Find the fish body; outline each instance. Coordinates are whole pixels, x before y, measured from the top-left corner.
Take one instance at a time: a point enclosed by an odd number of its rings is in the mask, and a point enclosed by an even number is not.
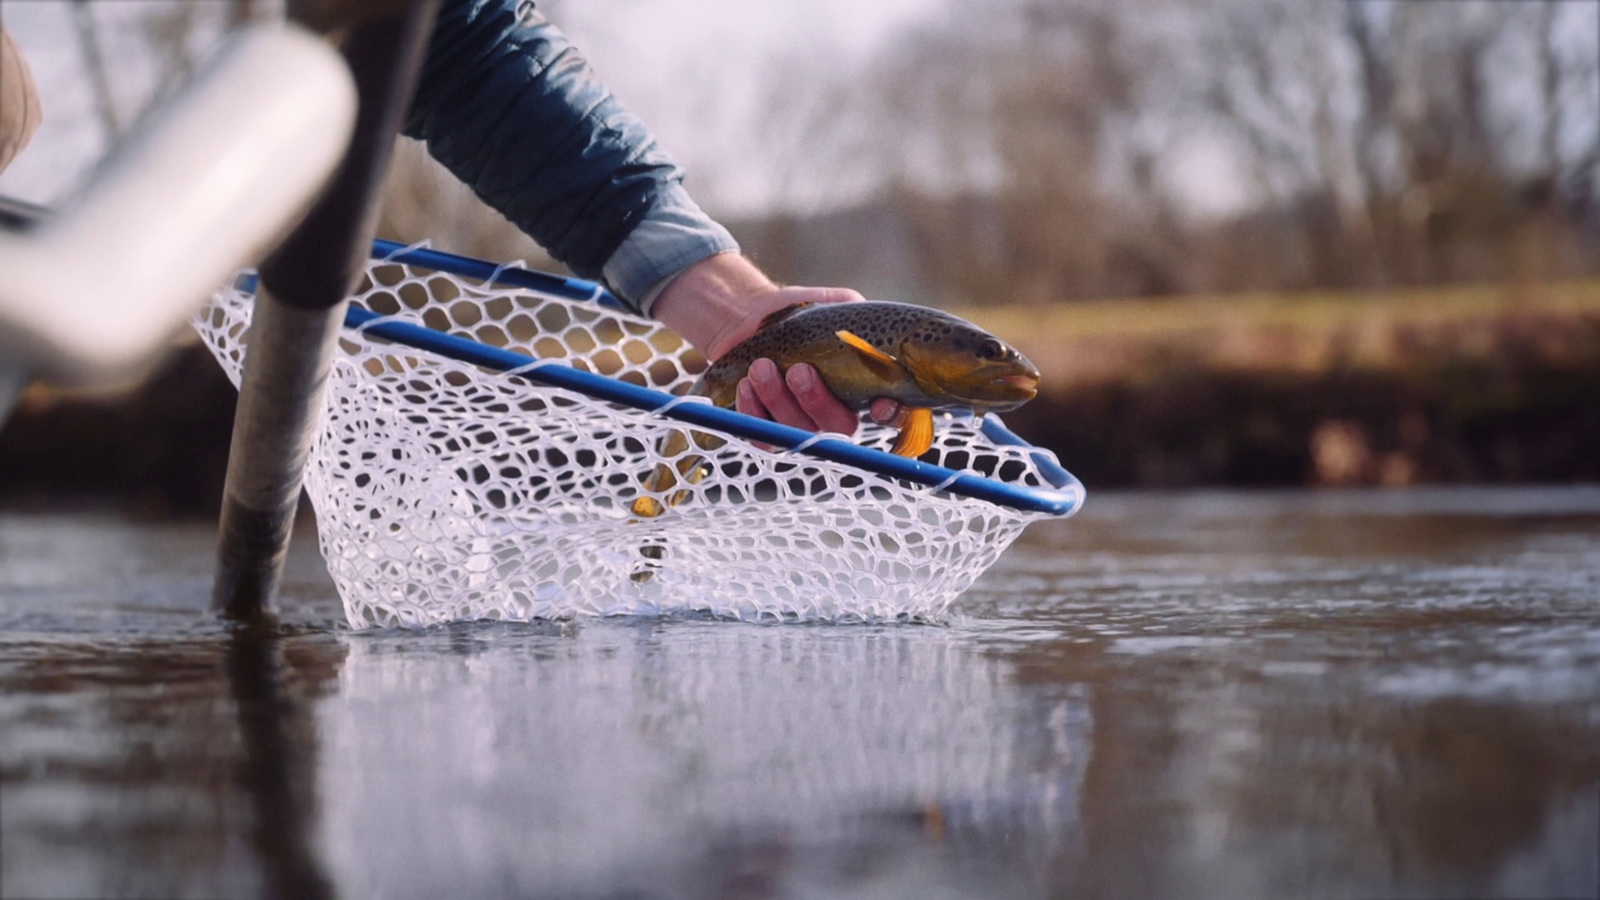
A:
[[[1035,366],[1010,346],[972,323],[941,311],[900,303],[870,301],[827,304],[797,304],[769,315],[755,334],[715,361],[689,391],[727,409],[735,406],[738,385],[756,359],[769,358],[783,371],[802,362],[812,365],[832,393],[847,406],[861,412],[880,396],[898,401],[901,409],[895,424],[901,429],[892,453],[915,458],[928,450],[933,440],[933,410],[963,408],[979,413],[1011,411],[1035,396],[1040,374]],[[659,464],[645,480],[646,493],[631,506],[636,516],[653,517],[664,511],[658,495],[672,507],[683,501],[688,492],[678,488],[680,478],[694,484],[704,476],[704,458],[690,451],[691,441],[703,451],[715,450],[723,441],[709,434],[675,432],[661,450],[674,464]]]
[[[693,386],[690,393],[708,397],[718,406],[733,408],[739,383],[757,358],[770,358],[784,371],[798,363],[812,364],[832,393],[853,410],[865,410],[877,397],[888,397],[907,407],[929,409],[967,408],[979,413],[1011,411],[1036,395],[1039,371],[1016,350],[972,323],[938,310],[894,302],[870,301],[850,303],[798,304],[769,315],[757,333],[718,359]]]

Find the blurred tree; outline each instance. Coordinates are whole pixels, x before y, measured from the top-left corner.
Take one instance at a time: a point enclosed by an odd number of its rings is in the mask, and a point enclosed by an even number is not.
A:
[[[978,15],[956,14],[945,27],[924,28],[876,63],[850,97],[860,105],[868,144],[850,149],[873,156],[888,187],[883,197],[907,230],[925,276],[924,294],[952,301],[1043,302],[1062,298],[1176,291],[1182,284],[1181,259],[1173,250],[1180,236],[1169,193],[1158,182],[1155,132],[1141,127],[1151,72],[1159,70],[1164,49],[1136,19],[1156,6],[1152,0],[1119,6],[1071,0],[1003,0]]]
[[[1594,109],[1594,46],[1572,41],[1574,17],[1593,12],[1570,3],[1407,4],[1358,0],[1339,4],[1270,0],[1191,0],[1188,19],[1196,25],[1201,96],[1214,124],[1234,136],[1258,188],[1261,214],[1299,234],[1304,249],[1269,284],[1220,287],[1290,287],[1403,284],[1574,275],[1594,269],[1593,253],[1584,254],[1584,208],[1592,205],[1596,116],[1574,117],[1569,110],[1586,100]],[[1571,139],[1580,129],[1590,132],[1587,140]]]
[[[770,104],[773,131],[805,154],[793,164],[841,174],[868,167],[879,186],[872,233],[830,232],[836,244],[884,241],[883,228],[904,232],[921,276],[907,291],[935,301],[973,303],[1207,291],[1272,290],[1571,277],[1600,270],[1596,248],[1600,113],[1593,5],[1555,2],[1423,4],[1367,0],[1142,0],[1120,4],[1072,0],[1001,0],[978,11],[952,5],[944,20],[922,25],[859,71],[786,73]],[[1226,146],[1247,203],[1222,219],[1196,214],[1173,175],[1206,140]],[[813,233],[791,210],[743,234],[782,266],[801,273],[831,235]]]
[[[168,6],[155,6],[146,11],[139,25],[157,69],[154,91],[156,97],[164,96],[192,73],[196,60],[190,43],[196,27],[196,5],[190,2]],[[230,3],[227,23],[230,27],[245,22],[235,17],[247,13],[249,8]]]
[[[71,0],[71,18],[96,116],[108,145],[120,139],[129,124],[150,107],[179,87],[193,72],[206,47],[218,35],[264,15],[269,4],[274,14],[281,12],[281,0],[226,0],[218,4],[201,4],[186,0],[156,0],[133,8],[106,0]],[[116,43],[128,26],[143,42],[137,57],[127,54],[129,47]],[[146,86],[142,70],[151,73]]]
[[[72,0],[72,21],[84,62],[84,69],[94,101],[96,114],[108,142],[114,142],[121,133],[122,125],[111,88],[111,79],[102,50],[98,23],[90,0]]]

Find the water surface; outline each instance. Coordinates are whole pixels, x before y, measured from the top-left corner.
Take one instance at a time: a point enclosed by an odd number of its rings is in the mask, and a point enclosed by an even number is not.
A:
[[[309,538],[297,542],[280,630],[265,635],[229,629],[205,615],[213,541],[209,525],[154,525],[98,515],[0,514],[0,896],[17,897],[340,895],[360,896],[775,897],[1596,897],[1600,873],[1600,490],[1524,490],[1095,496],[1078,519],[1035,526],[958,604],[946,625],[759,625],[692,619],[465,625],[419,632],[348,632]]]

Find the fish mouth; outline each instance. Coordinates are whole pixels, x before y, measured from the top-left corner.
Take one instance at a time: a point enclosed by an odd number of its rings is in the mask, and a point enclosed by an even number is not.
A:
[[[1018,374],[999,377],[997,381],[1036,396],[1040,377],[1031,375]]]
[[[973,409],[997,412],[1008,412],[1035,398],[1040,378],[1022,373],[990,377],[969,392],[973,395],[965,399]]]

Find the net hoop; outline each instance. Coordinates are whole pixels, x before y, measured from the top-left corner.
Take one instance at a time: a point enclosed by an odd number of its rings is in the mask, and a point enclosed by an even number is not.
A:
[[[888,455],[894,432],[865,422],[855,442],[815,435],[680,397],[705,364],[694,350],[661,325],[629,315],[593,283],[383,242],[352,302],[306,473],[306,487],[317,516],[321,549],[352,627],[424,626],[471,619],[525,620],[590,615],[701,613],[744,619],[853,621],[934,620],[1033,520],[1076,512],[1083,489],[1047,452],[1018,441],[996,420],[940,416],[933,449],[919,462]],[[634,516],[631,509],[669,436],[685,426],[732,438],[710,457],[710,473],[683,502],[653,520]],[[236,386],[240,382],[255,280],[246,274],[197,315],[194,326]],[[758,449],[745,437],[778,446],[777,452]]]

